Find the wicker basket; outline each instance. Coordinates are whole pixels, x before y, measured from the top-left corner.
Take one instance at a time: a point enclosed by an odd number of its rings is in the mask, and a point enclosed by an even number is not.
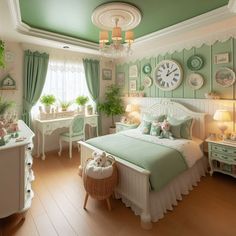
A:
[[[112,175],[110,177],[103,179],[95,179],[85,174],[85,170],[83,173],[83,181],[86,192],[92,197],[99,200],[103,200],[109,198],[112,194],[114,190],[118,183],[118,171],[115,160],[112,156],[108,156],[108,158],[112,161],[113,171]],[[90,159],[92,158],[88,159],[85,165],[84,169],[84,171],[89,161],[93,159]]]

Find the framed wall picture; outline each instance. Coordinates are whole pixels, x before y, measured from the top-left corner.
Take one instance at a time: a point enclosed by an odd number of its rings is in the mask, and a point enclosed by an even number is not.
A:
[[[137,65],[133,65],[129,67],[129,77],[133,78],[137,78],[138,76],[138,70]]]
[[[125,83],[125,73],[124,72],[120,72],[118,73],[117,74],[116,81],[118,86],[120,87],[124,87]]]
[[[218,54],[214,55],[214,64],[222,64],[229,63],[229,53],[220,53],[222,54]]]
[[[130,80],[129,83],[129,90],[132,91],[136,91],[137,89],[137,81],[135,80]]]
[[[102,79],[105,80],[112,80],[112,70],[110,69],[103,69],[102,72]]]
[[[0,85],[0,89],[5,90],[17,89],[16,88],[16,83],[14,79],[8,74],[9,75],[7,75],[1,80]]]

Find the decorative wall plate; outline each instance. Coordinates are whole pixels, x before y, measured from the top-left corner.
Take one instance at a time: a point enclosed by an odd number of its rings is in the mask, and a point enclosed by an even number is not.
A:
[[[224,67],[222,68],[221,68],[216,72],[215,77],[216,83],[223,87],[229,87],[233,85],[235,81],[235,75],[234,71],[228,68]]]
[[[8,74],[8,75],[3,78],[0,84],[0,89],[7,89],[5,90],[10,89],[14,89],[16,88],[16,84],[14,79]]]
[[[162,90],[166,91],[170,91],[175,89],[181,84],[183,75],[182,69],[181,67],[176,61],[172,60],[163,60],[156,66],[154,75],[154,79],[156,86]]]
[[[204,63],[202,57],[195,55],[193,56],[191,56],[187,61],[187,66],[190,70],[195,71],[199,70],[203,67]]]
[[[202,87],[204,83],[204,79],[203,79],[202,75],[201,75],[197,73],[193,73],[189,75],[188,80],[188,84],[193,90],[197,90],[201,88]]]
[[[144,74],[150,74],[152,70],[152,68],[150,64],[147,64],[143,66],[142,70]]]
[[[143,81],[143,86],[146,88],[150,87],[152,84],[152,78],[149,76],[145,76],[144,80]]]

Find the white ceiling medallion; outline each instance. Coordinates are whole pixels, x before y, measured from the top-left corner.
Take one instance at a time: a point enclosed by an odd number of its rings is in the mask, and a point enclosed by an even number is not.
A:
[[[93,11],[92,16],[92,20],[93,24],[97,26],[99,28],[105,30],[112,30],[115,24],[115,20],[119,18],[119,27],[126,31],[135,28],[140,22],[142,17],[141,14],[140,10],[134,6],[126,3],[116,2],[113,2],[105,4],[99,6]]]

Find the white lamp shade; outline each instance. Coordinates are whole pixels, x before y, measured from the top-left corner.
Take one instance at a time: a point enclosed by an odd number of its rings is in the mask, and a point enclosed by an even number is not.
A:
[[[132,104],[128,104],[126,107],[126,110],[124,111],[128,112],[132,112]]]
[[[126,106],[126,110],[124,111],[129,112],[134,112],[139,111],[139,106],[136,104],[129,104]]]
[[[229,111],[225,110],[216,110],[215,115],[214,113],[213,119],[217,121],[231,121],[231,116]]]

